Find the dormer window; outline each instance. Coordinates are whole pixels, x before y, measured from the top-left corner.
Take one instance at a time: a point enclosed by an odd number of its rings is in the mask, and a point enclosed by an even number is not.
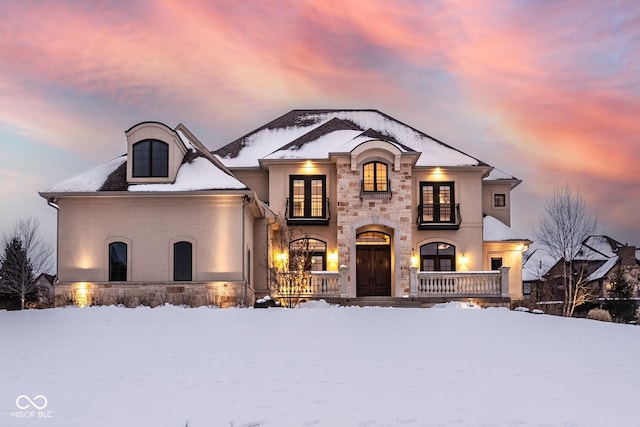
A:
[[[169,148],[167,143],[157,140],[144,140],[133,144],[133,177],[168,177],[169,167]]]

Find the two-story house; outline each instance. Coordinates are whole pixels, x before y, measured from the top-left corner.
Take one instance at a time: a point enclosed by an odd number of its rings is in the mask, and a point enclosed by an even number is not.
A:
[[[207,301],[216,301],[223,289],[228,301],[246,301],[269,294],[277,298],[283,291],[281,278],[292,269],[290,255],[304,247],[310,281],[297,291],[305,297],[344,300],[358,298],[406,298],[427,302],[464,298],[499,304],[522,298],[522,252],[530,242],[510,229],[512,191],[521,181],[447,144],[375,110],[294,110],[211,153],[182,125],[173,130],[158,123],[141,123],[126,132],[128,153],[87,174],[64,182],[40,194],[59,210],[57,295],[88,294],[94,303],[99,295],[151,291],[167,300],[166,294],[205,291]]]

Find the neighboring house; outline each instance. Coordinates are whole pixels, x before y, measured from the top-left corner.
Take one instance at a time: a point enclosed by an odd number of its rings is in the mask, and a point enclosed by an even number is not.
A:
[[[607,236],[595,235],[585,239],[573,264],[573,274],[576,280],[582,281],[589,286],[593,302],[599,299],[606,299],[614,276],[618,269],[622,269],[627,279],[634,287],[634,297],[638,297],[638,292],[640,284],[640,257],[636,247],[623,244]],[[537,248],[533,251],[526,254],[523,264],[523,281],[525,289],[525,298],[530,298],[538,302],[564,301],[563,261],[554,259],[547,255],[543,248]]]
[[[181,124],[175,130],[158,123],[141,123],[127,131],[127,154],[41,193],[59,211],[57,304],[72,300],[88,303],[105,303],[128,294],[143,302],[145,292],[174,303],[170,295],[192,295],[200,303],[251,303],[256,296],[283,296],[294,253],[305,252],[304,270],[310,270],[304,286],[295,290],[304,297],[349,300],[366,297],[381,300],[402,298],[425,302],[468,298],[502,306],[522,297],[522,252],[531,242],[511,229],[511,192],[521,181],[459,150],[375,110],[294,110],[215,151],[213,155]]]
[[[53,304],[54,291],[54,284],[56,276],[44,273],[42,273],[35,279],[34,283],[37,295],[37,305],[41,307],[47,307]]]

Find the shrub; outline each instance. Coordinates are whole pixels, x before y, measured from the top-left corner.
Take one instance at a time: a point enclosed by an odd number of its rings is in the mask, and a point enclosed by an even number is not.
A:
[[[587,315],[588,318],[593,320],[597,320],[607,322],[611,322],[612,320],[610,313],[606,310],[600,309],[598,308],[594,308],[589,311]]]

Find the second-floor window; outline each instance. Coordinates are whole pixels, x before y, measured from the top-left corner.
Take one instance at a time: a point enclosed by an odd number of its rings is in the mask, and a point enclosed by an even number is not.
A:
[[[144,140],[133,145],[133,177],[168,177],[168,144],[157,140]]]
[[[454,186],[454,182],[421,182],[421,203],[422,207],[421,218],[421,223],[450,223],[455,222],[455,207]]]
[[[388,192],[388,168],[385,163],[374,161],[375,162],[370,162],[363,165],[363,192]]]
[[[290,197],[289,218],[326,218],[326,177],[322,175],[303,176],[299,175],[290,176]]]

